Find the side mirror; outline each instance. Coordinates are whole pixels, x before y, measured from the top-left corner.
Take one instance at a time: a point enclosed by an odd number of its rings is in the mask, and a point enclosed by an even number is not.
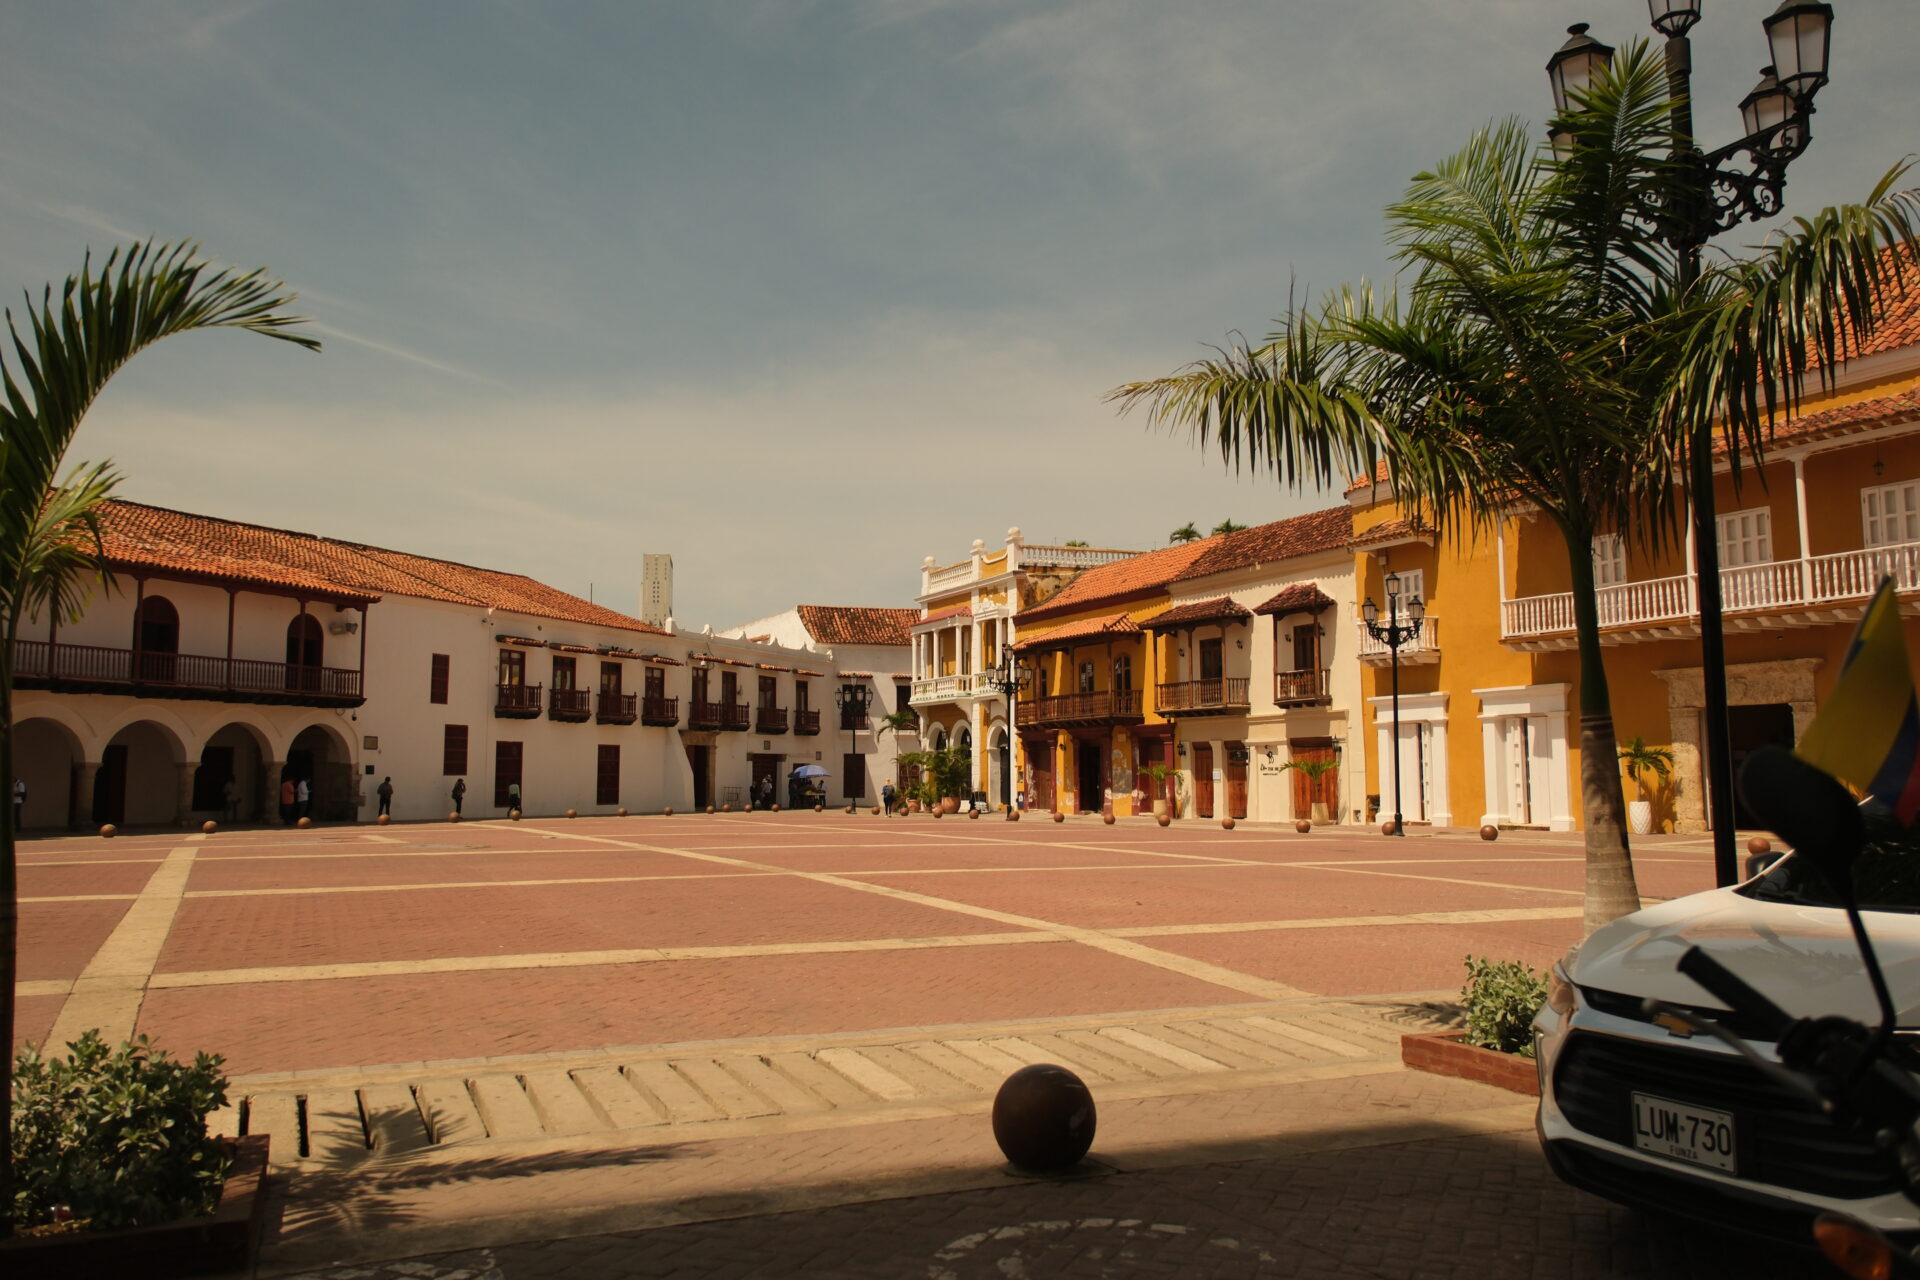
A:
[[[1850,895],[1851,868],[1865,841],[1865,826],[1856,799],[1836,778],[1779,746],[1764,746],[1748,756],[1740,772],[1739,787],[1746,804],[1762,823],[1785,839],[1799,856],[1811,859],[1843,893]]]

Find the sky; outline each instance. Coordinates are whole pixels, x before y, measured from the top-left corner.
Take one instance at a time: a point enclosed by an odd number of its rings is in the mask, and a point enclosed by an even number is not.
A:
[[[324,353],[232,332],[193,333],[157,344],[117,375],[82,427],[70,458],[114,460],[127,498],[517,571],[632,613],[643,551],[674,555],[679,625],[724,627],[805,603],[911,606],[923,556],[948,563],[1019,524],[1028,540],[1152,549],[1180,524],[1259,523],[1339,501],[1230,473],[1216,457],[1105,402],[1115,385],[1171,372],[1239,333],[1261,338],[1293,298],[1390,270],[1380,215],[1414,173],[1460,148],[1488,120],[1548,118],[1545,61],[1577,20],[1614,46],[1649,33],[1639,0],[223,0],[0,1],[0,290],[15,300],[132,238],[197,241],[209,259],[284,279]],[[1788,214],[1859,198],[1920,140],[1914,0],[1836,0],[1832,82],[1820,95],[1811,148],[1789,171]],[[1736,136],[1738,103],[1768,57],[1760,24],[1775,0],[1709,0],[1694,39],[1696,126],[1708,147]],[[1719,241],[1733,250],[1764,236],[1752,225]]]

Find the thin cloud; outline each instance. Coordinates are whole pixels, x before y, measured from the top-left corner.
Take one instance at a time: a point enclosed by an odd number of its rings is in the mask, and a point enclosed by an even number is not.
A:
[[[493,387],[502,387],[507,384],[481,374],[432,358],[396,344],[381,341],[354,334],[323,323],[310,323],[308,327],[313,332],[387,355],[395,359],[419,365],[446,374]]]

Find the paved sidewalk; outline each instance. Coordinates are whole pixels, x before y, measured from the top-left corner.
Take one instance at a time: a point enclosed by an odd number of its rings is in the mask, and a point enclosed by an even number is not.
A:
[[[1531,1101],[1486,1086],[1398,1070],[1103,1104],[1092,1162],[1083,1176],[1057,1180],[1020,1178],[1002,1164],[983,1113],[729,1139],[675,1141],[600,1151],[531,1148],[460,1160],[454,1153],[331,1175],[295,1173],[257,1276],[304,1280],[626,1280],[641,1277],[851,1276],[960,1280],[1030,1276],[1521,1277],[1818,1276],[1814,1263],[1703,1230],[1651,1222],[1559,1185],[1544,1168],[1531,1131]]]

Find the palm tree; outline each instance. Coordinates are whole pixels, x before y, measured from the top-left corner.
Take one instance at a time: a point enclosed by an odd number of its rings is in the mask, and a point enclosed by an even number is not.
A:
[[[1169,543],[1186,543],[1197,540],[1202,537],[1195,524],[1190,521],[1175,529],[1168,535]]]
[[[6,312],[14,359],[0,355],[5,402],[0,408],[0,611],[4,619],[4,645],[0,645],[0,781],[14,778],[12,715],[13,653],[20,624],[34,616],[77,620],[93,584],[105,578],[97,513],[120,479],[109,464],[82,464],[61,477],[64,455],[86,412],[113,374],[141,350],[170,335],[206,328],[242,328],[318,351],[319,342],[288,331],[301,320],[278,312],[294,296],[259,271],[238,275],[211,267],[197,258],[197,246],[145,243],[110,252],[96,277],[89,254],[80,276],[68,278],[57,300],[50,285],[38,302],[26,297],[27,333]],[[11,1098],[18,930],[16,838],[12,805],[0,805],[0,1048],[0,1101]],[[12,1232],[11,1107],[0,1105],[0,1237]]]
[[[1920,257],[1920,198],[1890,194],[1897,168],[1866,202],[1798,222],[1758,256],[1714,265],[1682,289],[1677,254],[1661,235],[1670,211],[1691,198],[1692,170],[1671,155],[1664,65],[1637,42],[1558,124],[1576,140],[1565,162],[1544,153],[1517,121],[1488,126],[1455,156],[1416,178],[1387,216],[1405,291],[1350,285],[1288,314],[1263,346],[1240,345],[1168,377],[1121,386],[1110,396],[1127,408],[1145,405],[1154,423],[1186,428],[1232,466],[1266,470],[1293,487],[1320,486],[1387,463],[1397,501],[1444,531],[1484,537],[1517,506],[1537,510],[1559,530],[1568,554],[1579,653],[1581,773],[1588,874],[1585,918],[1589,930],[1639,906],[1627,840],[1590,547],[1595,533],[1616,529],[1655,551],[1672,540],[1694,424],[1724,416],[1735,458],[1756,456],[1772,412],[1792,404],[1809,358],[1824,365],[1872,328],[1877,308],[1898,277],[1886,249]]]
[[[1221,535],[1245,529],[1247,526],[1236,522],[1228,517],[1212,528],[1211,535]]]

